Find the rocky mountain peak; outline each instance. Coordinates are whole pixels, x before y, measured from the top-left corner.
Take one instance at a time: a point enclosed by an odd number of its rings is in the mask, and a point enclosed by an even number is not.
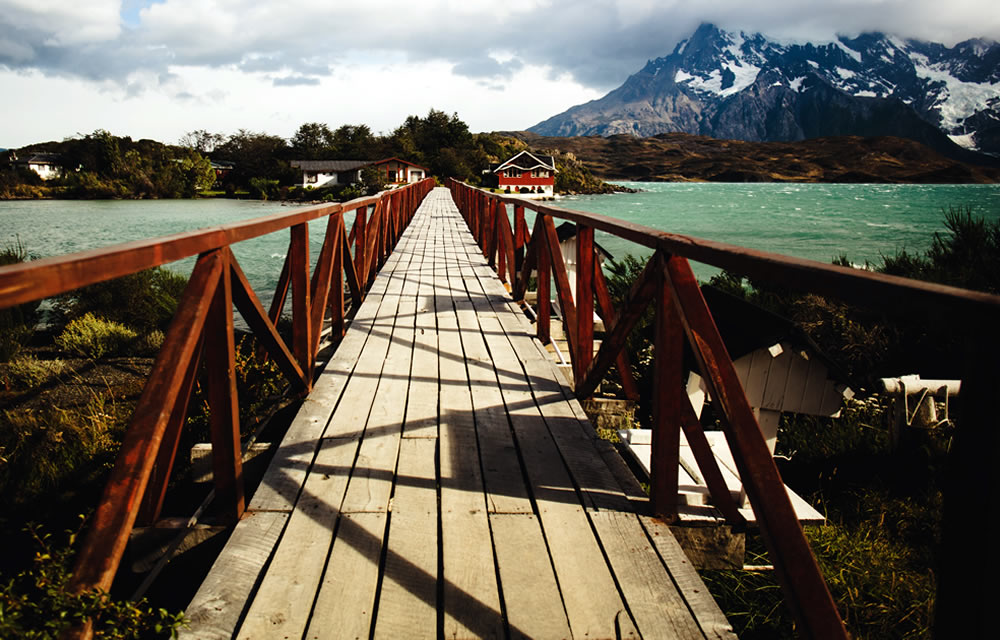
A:
[[[1000,44],[975,38],[949,48],[941,44],[902,39],[876,31],[826,42],[786,44],[758,33],[726,32],[711,24],[702,24],[668,55],[649,60],[643,68],[602,99],[569,110],[528,129],[543,135],[610,135],[620,133],[647,136],[671,131],[755,141],[796,140],[815,136],[892,134],[917,139],[955,157],[963,155],[955,146],[1000,155]],[[808,95],[818,90],[826,103],[818,102],[820,95]]]

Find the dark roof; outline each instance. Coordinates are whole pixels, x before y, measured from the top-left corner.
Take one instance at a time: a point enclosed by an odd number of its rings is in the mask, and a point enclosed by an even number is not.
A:
[[[375,161],[369,160],[292,160],[289,165],[294,168],[299,168],[305,171],[331,171],[335,172],[348,171],[363,168],[369,166],[379,165],[394,161],[414,167],[426,171],[430,170],[417,164],[395,157],[391,157]]]
[[[501,163],[494,165],[492,163],[490,167],[493,172],[510,167],[515,167],[524,170],[529,170],[540,167],[555,171],[555,164],[554,157],[550,155],[537,155],[526,150],[520,152],[507,160]]]
[[[426,171],[430,171],[427,168],[409,161],[404,160],[397,157],[390,157],[372,163],[378,165],[394,161],[413,167]]]
[[[290,165],[294,168],[299,168],[305,171],[333,171],[337,172],[358,169],[375,163],[369,160],[291,160]]]
[[[61,164],[61,155],[53,153],[33,153],[23,158],[20,158],[15,161],[18,164]]]
[[[577,233],[577,227],[575,223],[566,221],[556,227],[557,236],[560,243],[574,237]],[[599,254],[604,258],[610,260],[614,258],[613,255],[596,242],[595,241],[594,245]]]

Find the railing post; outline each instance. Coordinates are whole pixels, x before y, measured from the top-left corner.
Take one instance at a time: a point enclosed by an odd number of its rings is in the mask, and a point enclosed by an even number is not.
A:
[[[653,420],[651,463],[651,501],[653,513],[669,523],[677,519],[678,495],[679,438],[681,417],[680,405],[682,388],[683,331],[677,311],[671,295],[669,279],[664,272],[665,266],[661,254],[657,253],[649,259],[656,262],[656,313],[655,318]]]
[[[231,253],[228,248],[221,251],[223,259],[223,276],[217,288],[206,325],[206,333],[212,338],[205,341],[207,372],[207,387],[209,404],[213,475],[217,499],[226,522],[235,523],[242,516],[244,509],[244,494],[239,415],[235,375],[235,348],[233,328],[233,304],[230,271]]]
[[[290,246],[291,258],[290,266],[293,298],[293,351],[306,378],[308,386],[307,391],[311,389],[314,359],[311,352],[312,340],[311,335],[312,327],[310,315],[309,268],[308,223],[302,223],[291,227],[291,242]]]
[[[96,587],[105,591],[109,590],[136,518],[170,414],[162,409],[177,402],[183,379],[192,358],[197,358],[196,350],[217,288],[224,275],[219,251],[215,250],[199,257],[143,391],[125,435],[109,479],[77,556],[70,587],[78,591]]]
[[[548,344],[550,340],[551,293],[551,261],[548,249],[544,244],[544,234],[538,233],[541,224],[542,216],[538,214],[536,225],[535,242],[533,246],[536,258],[537,286],[537,337],[544,344]]]
[[[521,205],[515,205],[514,212],[514,261],[515,271],[519,273],[523,263],[526,240],[524,231],[526,226],[524,212],[524,207]]]
[[[345,227],[343,213],[337,214],[335,237],[333,244],[333,254],[332,275],[328,306],[331,318],[331,337],[335,343],[344,337],[344,262],[345,261],[344,248],[346,244],[344,240]]]
[[[355,250],[354,259],[355,271],[360,282],[363,279],[366,272],[367,222],[368,205],[364,205],[356,208],[355,221],[352,228],[355,230]],[[364,282],[361,282],[362,289],[364,289]]]
[[[594,228],[577,223],[576,246],[576,272],[575,295],[577,328],[576,333],[577,337],[576,352],[573,359],[574,363],[575,380],[582,380],[593,357],[594,317],[594,268],[600,268],[595,258],[594,237]]]

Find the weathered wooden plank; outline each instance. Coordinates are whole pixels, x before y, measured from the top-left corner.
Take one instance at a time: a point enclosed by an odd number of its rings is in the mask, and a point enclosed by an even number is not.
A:
[[[357,403],[339,409],[341,413],[331,422],[341,396],[350,382],[352,388],[351,398],[364,398],[365,386],[371,386],[372,393],[377,382],[372,376],[374,359],[360,360],[362,350],[387,349],[387,341],[378,338],[369,346],[368,341],[376,317],[383,304],[387,305],[382,314],[396,313],[395,299],[389,300],[374,296],[361,306],[349,331],[318,379],[312,391],[303,402],[252,499],[248,508],[252,510],[270,510],[289,511],[294,504],[320,440],[331,423],[328,436],[344,437],[358,432],[364,424]],[[352,378],[355,369],[360,363],[359,378]],[[377,284],[384,287],[382,278]]]
[[[504,591],[504,598],[511,638],[553,638],[558,639],[571,637],[568,621],[545,541],[537,518],[530,514],[490,514],[490,520],[496,552],[498,569]],[[574,588],[571,584],[564,588]]]
[[[271,637],[300,637],[305,630],[332,540],[340,506],[358,445],[358,439],[325,439],[321,445],[315,463],[305,482],[302,495],[297,504],[237,636],[246,640]]]
[[[730,624],[710,594],[694,567],[687,558],[666,524],[647,516],[640,516],[640,520],[678,588],[684,595],[686,603],[706,638],[719,640],[723,639],[735,640],[736,636]]]
[[[281,534],[289,517],[287,513],[248,511],[236,526],[226,545],[184,612],[190,624],[179,631],[179,637],[185,640],[230,640],[248,603],[252,592],[261,572]]]
[[[494,368],[494,355],[488,350],[479,322],[488,318],[477,318],[475,304],[471,298],[475,294],[456,278],[451,278],[453,291],[469,294],[456,300],[461,307],[456,313],[472,394],[473,407],[490,513],[530,513],[532,509],[527,488],[524,483],[502,391]]]
[[[370,637],[379,572],[379,562],[387,518],[387,513],[355,513],[342,515],[339,521],[333,547],[325,571],[305,637],[311,640],[317,640],[326,638],[363,640]]]
[[[641,634],[645,640],[652,640],[656,638],[699,639],[703,637],[700,629],[690,615],[687,605],[646,535],[636,515],[611,512],[590,513],[591,521],[613,568],[620,588]]]
[[[387,542],[387,550],[374,638],[437,638],[437,622],[438,517],[436,483],[435,440],[422,438],[401,440]]]
[[[368,415],[363,438],[343,506],[344,513],[381,512],[387,509],[405,413],[405,399],[409,383],[410,360],[412,355],[414,297],[401,295],[404,284],[401,278],[393,278],[387,286],[386,298],[401,297],[397,306],[400,325],[390,328],[389,323],[395,319],[380,313],[376,320],[375,331],[391,331],[388,348],[381,363],[376,362],[372,368],[381,366],[376,389],[370,397],[357,397],[362,413],[367,406]],[[377,354],[362,353],[362,360],[382,354],[380,349]],[[398,290],[400,294],[391,293]]]

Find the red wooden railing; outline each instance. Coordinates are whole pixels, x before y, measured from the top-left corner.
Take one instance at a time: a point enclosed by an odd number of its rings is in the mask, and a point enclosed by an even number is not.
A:
[[[677,476],[680,428],[684,431],[716,505],[731,524],[743,524],[682,384],[682,348],[685,337],[692,348],[699,371],[722,417],[723,428],[788,605],[803,635],[813,638],[845,638],[847,633],[803,532],[729,356],[688,263],[690,259],[750,276],[880,309],[925,313],[944,308],[968,329],[980,354],[1000,355],[995,331],[1000,324],[1000,297],[773,254],[669,233],[595,214],[553,207],[521,198],[495,195],[452,180],[448,186],[473,235],[500,279],[510,285],[515,300],[522,301],[531,272],[537,271],[537,336],[543,342],[550,341],[550,281],[554,281],[572,361],[576,395],[581,399],[591,396],[610,367],[617,366],[626,395],[634,399],[637,393],[624,349],[628,335],[650,304],[655,307],[653,441],[651,464],[651,506],[656,515],[673,522],[678,514]],[[622,309],[614,309],[594,248],[595,228],[654,250]],[[969,374],[980,381],[970,393],[968,382],[963,381],[963,450],[974,457],[977,441],[987,444],[979,451],[997,451],[996,430],[991,430],[990,392],[981,357],[970,358]],[[571,291],[553,219],[571,220],[577,226],[576,291]],[[961,602],[967,597],[982,601],[984,612],[990,606],[976,590],[955,580],[949,586],[969,593],[946,598],[955,605],[944,613],[956,621],[964,617]],[[594,358],[593,319],[595,301],[607,332]],[[524,208],[535,211],[534,229],[529,234]],[[955,466],[961,469],[988,467],[986,459],[978,467],[960,459]],[[989,486],[978,476],[972,485]],[[513,204],[513,225],[506,207]]]
[[[341,204],[320,205],[210,228],[0,268],[0,308],[49,297],[195,255],[197,261],[125,434],[121,449],[76,561],[72,584],[76,588],[109,590],[132,529],[137,523],[153,523],[159,518],[197,372],[203,363],[206,372],[216,500],[227,520],[237,521],[245,510],[238,403],[235,384],[233,314],[234,304],[270,357],[300,394],[310,391],[324,317],[329,317],[334,343],[344,335],[346,292],[357,307],[434,181],[426,180],[409,186]],[[290,230],[289,248],[270,310],[265,312],[230,248],[235,243],[286,229]],[[314,272],[310,274],[308,224],[326,218],[326,232]],[[275,328],[290,289],[292,296],[292,345],[287,345]],[[353,210],[356,216],[349,236],[346,230],[344,215]]]

